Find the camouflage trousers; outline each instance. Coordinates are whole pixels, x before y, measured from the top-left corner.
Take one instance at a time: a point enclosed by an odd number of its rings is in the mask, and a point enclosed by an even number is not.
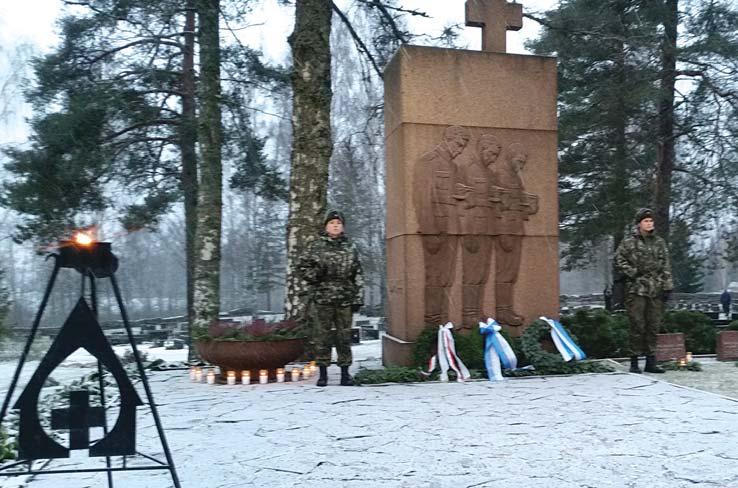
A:
[[[629,331],[631,354],[632,356],[641,355],[655,355],[657,335],[662,321],[664,306],[663,302],[660,298],[656,298],[632,294],[628,294],[625,300],[625,304],[630,326]]]
[[[329,366],[331,359],[331,348],[335,346],[337,353],[337,365],[342,366],[348,366],[352,363],[351,340],[352,310],[350,306],[342,307],[312,303],[309,306],[308,315],[311,333],[310,343],[317,365]]]

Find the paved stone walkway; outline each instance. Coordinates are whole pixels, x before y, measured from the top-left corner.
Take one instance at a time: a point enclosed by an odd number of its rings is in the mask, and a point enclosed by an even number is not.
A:
[[[673,383],[711,392],[738,399],[738,368],[735,361],[725,362],[719,362],[713,359],[705,358],[697,358],[704,370],[700,372],[678,371],[667,371],[663,376],[663,380]]]
[[[699,487],[738,488],[738,402],[715,395],[672,385],[643,375],[619,374],[514,379],[498,383],[476,382],[318,388],[308,382],[247,386],[217,386],[191,383],[184,371],[154,373],[151,379],[183,487],[198,488],[284,487],[408,487],[519,487],[530,488],[585,487],[600,488],[615,487],[654,488]],[[97,487],[106,486],[103,478],[90,475],[40,476],[29,485],[36,488]],[[140,475],[116,474],[116,486],[157,487],[171,486],[165,473],[149,472]],[[142,432],[138,439],[143,452],[154,454],[159,446],[150,415],[138,414]]]

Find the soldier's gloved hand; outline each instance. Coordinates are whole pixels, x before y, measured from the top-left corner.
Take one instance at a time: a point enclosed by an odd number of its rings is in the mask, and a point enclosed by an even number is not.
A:
[[[671,298],[672,292],[672,290],[663,290],[662,293],[661,298],[664,303],[668,302]]]
[[[351,308],[352,313],[357,313],[360,309],[362,305],[360,304],[353,304],[352,303]]]

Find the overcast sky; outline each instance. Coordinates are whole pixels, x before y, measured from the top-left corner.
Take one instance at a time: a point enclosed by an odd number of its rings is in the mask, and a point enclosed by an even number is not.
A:
[[[36,53],[42,53],[57,45],[56,21],[62,10],[62,0],[0,0],[0,88],[7,84],[9,65],[8,61],[18,47],[26,44],[31,45]],[[251,16],[253,27],[239,31],[239,37],[248,45],[262,49],[269,60],[280,62],[286,59],[289,49],[286,39],[292,29],[294,7],[279,5],[277,0],[263,0]],[[430,19],[410,17],[412,31],[438,35],[444,26],[464,23],[464,0],[403,0],[402,4],[405,8],[422,10],[431,15]],[[22,99],[16,87],[6,86],[3,90],[5,97],[3,110],[11,110],[15,114],[0,121],[0,144],[11,142],[20,142],[25,139],[24,118],[30,115],[27,108],[22,106]],[[522,31],[508,33],[508,52],[524,53],[523,41],[538,35],[538,25],[525,19]],[[477,28],[464,28],[460,44],[469,49],[480,49],[481,31]],[[530,0],[522,2],[526,11],[543,11],[554,7],[557,0]],[[337,4],[343,8],[351,0],[338,0]],[[7,100],[9,92],[11,100]]]

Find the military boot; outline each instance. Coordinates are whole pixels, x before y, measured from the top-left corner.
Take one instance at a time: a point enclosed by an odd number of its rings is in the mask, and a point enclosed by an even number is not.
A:
[[[350,375],[348,369],[350,368],[347,366],[341,366],[341,376],[340,385],[345,386],[353,386],[354,382],[352,376]]]
[[[323,365],[319,365],[319,377],[317,382],[316,385],[320,387],[323,387],[327,385],[327,366]]]
[[[496,283],[496,314],[495,318],[498,323],[513,326],[519,326],[523,324],[523,318],[515,312],[512,306],[513,298],[513,283]]]
[[[646,363],[644,371],[650,373],[665,373],[665,370],[661,368],[657,365],[655,355],[650,355],[646,357]]]
[[[639,367],[639,357],[637,356],[631,356],[630,359],[630,368],[629,372],[634,373],[638,373],[638,374],[642,373],[642,371]]]

